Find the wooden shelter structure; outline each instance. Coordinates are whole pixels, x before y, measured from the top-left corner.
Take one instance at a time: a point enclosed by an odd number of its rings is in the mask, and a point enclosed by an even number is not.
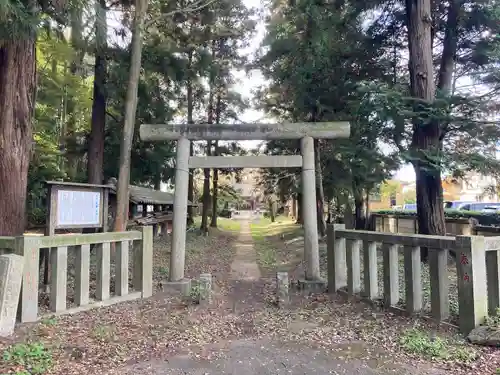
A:
[[[128,226],[137,225],[153,225],[154,229],[153,231],[154,235],[167,232],[171,229],[171,225],[173,218],[173,212],[174,194],[135,185],[129,185],[129,219]],[[113,178],[108,184],[110,188],[110,193],[109,197],[110,209],[114,218],[114,212],[116,212],[116,184]],[[188,206],[197,206],[191,202],[188,201]]]

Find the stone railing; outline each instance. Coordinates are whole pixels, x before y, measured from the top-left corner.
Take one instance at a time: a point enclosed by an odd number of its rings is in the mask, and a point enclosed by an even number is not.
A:
[[[422,267],[420,257],[420,247],[429,248],[429,261],[431,317],[437,321],[445,321],[449,316],[449,291],[448,250],[453,249],[456,254],[456,265],[458,296],[458,320],[461,332],[467,333],[482,323],[487,316],[489,310],[492,314],[500,305],[500,259],[500,237],[466,236],[432,236],[409,234],[395,234],[366,231],[346,230],[343,224],[328,225],[327,251],[328,255],[328,290],[333,292],[346,288],[348,295],[358,295],[369,300],[375,300],[383,296],[383,302],[386,307],[393,307],[398,303],[400,295],[399,272],[399,250],[403,251],[404,260],[405,300],[405,310],[411,314],[420,313],[423,309]],[[382,251],[383,295],[379,297],[378,278],[378,266],[377,249],[380,244]],[[361,254],[363,261],[363,284],[361,284]]]
[[[50,314],[63,314],[76,312],[138,298],[145,298],[152,295],[152,277],[153,235],[151,226],[145,226],[136,231],[99,233],[95,234],[76,234],[44,236],[0,237],[0,249],[24,256],[24,266],[20,299],[19,316],[21,322],[33,322],[39,319],[39,301],[40,249],[50,248],[50,289],[49,304]],[[70,268],[74,275],[73,296],[70,300],[72,307],[69,307],[67,295],[68,287],[68,255],[74,252],[74,263]],[[95,272],[95,279],[92,279],[91,264],[91,245],[96,257]],[[112,262],[114,266],[114,294],[111,293]],[[133,291],[129,290],[129,272],[132,268],[132,279]],[[95,299],[90,299],[90,289],[95,283]],[[115,243],[112,260],[111,244]],[[129,253],[132,257],[129,267]]]

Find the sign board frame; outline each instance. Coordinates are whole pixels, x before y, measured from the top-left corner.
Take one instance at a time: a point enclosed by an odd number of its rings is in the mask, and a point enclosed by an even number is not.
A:
[[[47,181],[48,192],[47,196],[48,202],[47,220],[45,232],[45,235],[54,235],[56,230],[61,229],[82,229],[93,228],[100,229],[104,232],[108,232],[108,217],[109,195],[110,186],[106,185],[101,185],[78,183],[55,181]],[[58,210],[60,202],[58,200],[59,191],[80,192],[91,192],[100,194],[99,222],[96,224],[64,224],[62,225],[58,224]]]

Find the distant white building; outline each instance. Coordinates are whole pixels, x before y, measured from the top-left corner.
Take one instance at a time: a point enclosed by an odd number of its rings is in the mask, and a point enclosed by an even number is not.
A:
[[[469,172],[463,178],[458,181],[461,186],[460,196],[460,200],[466,201],[499,202],[498,194],[494,191],[498,182],[493,176],[486,176],[476,172]]]

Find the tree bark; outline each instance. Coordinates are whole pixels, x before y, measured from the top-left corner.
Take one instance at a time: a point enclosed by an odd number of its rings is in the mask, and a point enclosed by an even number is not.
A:
[[[138,88],[141,66],[142,48],[143,30],[145,17],[147,9],[147,0],[136,0],[132,39],[131,59],[130,72],[125,109],[125,118],[122,137],[120,145],[120,159],[119,176],[117,184],[117,207],[114,231],[125,231],[127,222],[129,201],[129,191],[130,169],[132,143],[133,139],[138,96]]]
[[[70,73],[76,78],[81,77],[81,66],[83,61],[82,44],[82,33],[83,29],[82,16],[82,11],[81,6],[77,5],[71,11],[71,45],[73,49],[74,55],[70,65]],[[76,112],[78,104],[71,95],[68,95],[67,91],[67,87],[65,87],[66,116],[67,120],[66,129],[64,136],[64,144],[67,145],[70,138],[76,145],[76,132],[77,123]],[[66,172],[71,179],[75,179],[78,175],[78,166],[80,157],[75,151],[75,149],[70,149],[70,151],[66,145],[66,157],[67,161]]]
[[[205,167],[204,172],[203,197],[203,204],[202,217],[200,229],[206,234],[208,233],[208,211],[210,204],[211,199],[210,194],[210,169]],[[214,93],[215,74],[212,70],[210,74],[209,85],[210,86],[209,93],[208,103],[207,124],[213,124],[214,116]],[[209,156],[211,155],[211,150],[212,142],[207,140],[207,148],[206,155]],[[212,40],[212,61],[216,60],[215,59],[215,46],[216,42]]]
[[[271,222],[274,223],[275,221],[275,204],[274,200],[270,199],[269,198],[268,204],[269,210],[269,214]]]
[[[327,225],[328,224],[332,224],[333,222],[332,211],[333,199],[328,198],[327,200],[328,204]]]
[[[376,229],[372,229],[372,222],[370,206],[370,190],[372,189],[366,188],[365,191],[365,213],[366,217],[365,228],[367,230],[374,230]]]
[[[216,228],[217,226],[217,207],[218,201],[217,203],[218,195],[218,169],[214,168],[216,169],[213,169],[212,190],[212,210],[211,221],[210,226]],[[214,155],[217,156],[218,154],[217,152],[218,148],[218,141],[214,141]]]
[[[458,28],[460,9],[463,4],[463,0],[449,0],[447,20],[445,35],[443,43],[443,49],[438,78],[438,91],[444,95],[448,95],[451,93],[455,68],[458,40]]]
[[[213,186],[212,191],[213,189],[212,198],[212,214],[210,227],[217,227],[217,217],[218,213],[217,211],[218,201],[217,203],[218,195],[218,169],[214,167],[213,172],[213,183],[212,181]],[[217,95],[215,110],[215,123],[220,124],[221,112],[222,109],[221,88],[219,84]],[[214,155],[217,156],[218,154],[218,141],[214,141]]]
[[[354,226],[356,230],[365,230],[367,226],[367,220],[366,203],[362,188],[357,187],[353,189],[355,209],[354,218]]]
[[[103,179],[104,147],[106,115],[106,108],[107,94],[106,90],[107,68],[106,54],[107,44],[107,29],[106,4],[104,0],[99,0],[95,1],[96,19],[95,27],[96,35],[93,95],[91,126],[91,130],[89,139],[87,161],[88,182],[92,184],[103,184]]]
[[[301,225],[303,224],[302,205],[302,193],[298,193],[297,196],[297,214],[296,223]]]
[[[154,182],[154,190],[161,191],[161,184],[162,180],[161,178],[161,174],[162,173],[158,172],[155,177]]]
[[[201,223],[200,228],[203,233],[208,233],[208,214],[211,200],[210,193],[210,168],[206,168],[202,171],[204,172],[203,193],[203,202]],[[211,155],[211,148],[212,142],[207,140],[207,146],[206,155],[209,156]]]
[[[417,214],[418,219],[419,233],[424,234],[445,235],[445,226],[442,188],[440,167],[428,157],[429,153],[434,158],[439,157],[442,149],[441,130],[438,123],[417,115],[413,120],[413,131],[411,149],[413,156],[413,164],[416,176]],[[417,103],[414,107],[417,112],[424,110],[434,102],[435,88],[433,78],[433,67],[431,33],[432,22],[431,17],[431,0],[406,0],[406,7],[408,27],[409,55],[409,65],[411,93]],[[422,260],[428,260],[428,249],[422,249]]]
[[[22,38],[0,40],[0,182],[0,236],[19,236],[23,234],[25,226],[25,216],[27,192],[27,178],[32,146],[32,133],[36,88],[36,52],[35,45],[36,35],[32,33]]]
[[[188,68],[187,89],[187,120],[188,124],[193,124],[193,92],[192,79],[191,75],[192,73],[192,69],[193,51],[191,50],[188,56]],[[194,170],[190,170],[189,176],[188,187],[188,200],[194,204]],[[188,225],[193,225],[194,221],[193,214],[193,206],[188,206],[187,217],[188,215]],[[190,156],[194,156],[194,145],[192,140],[190,143]]]
[[[318,232],[322,238],[326,235],[326,225],[324,211],[324,193],[322,175],[321,161],[320,152],[320,140],[315,140],[315,155],[316,189],[316,195],[317,203],[316,205]]]
[[[346,229],[354,229],[355,225],[355,217],[353,216],[353,212],[351,204],[348,198],[345,201],[344,218],[343,218]]]

